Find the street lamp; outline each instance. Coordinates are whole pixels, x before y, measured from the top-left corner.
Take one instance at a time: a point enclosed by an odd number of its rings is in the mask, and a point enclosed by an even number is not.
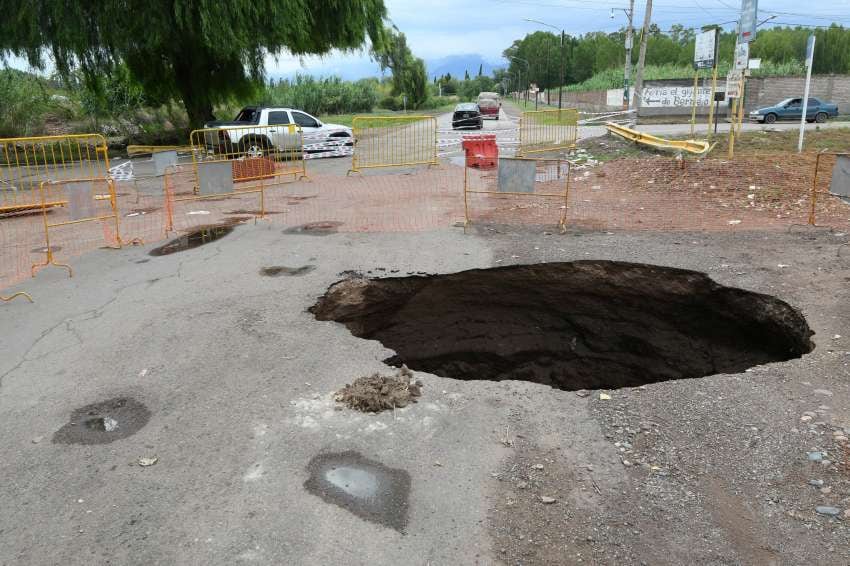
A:
[[[560,110],[562,106],[562,89],[564,81],[564,49],[565,31],[551,24],[535,19],[525,18],[525,21],[535,23],[555,29],[556,31],[560,31],[560,45],[559,68],[559,82],[558,107]],[[548,50],[547,53],[547,83],[548,81],[548,72],[549,68],[548,59]]]
[[[517,57],[513,56],[509,56],[509,58],[524,63],[526,66],[527,72],[526,72],[528,80],[529,70],[529,63],[527,60]],[[528,101],[528,88],[525,91],[525,98],[526,104]],[[522,88],[521,71],[520,72],[520,88]]]
[[[632,49],[633,39],[633,28],[634,0],[630,0],[630,6],[628,10],[624,8],[618,8],[626,14],[628,21],[628,26],[625,46],[626,50],[626,56],[624,72],[623,110],[628,110],[631,104],[631,99],[629,91],[629,86],[631,70]],[[615,14],[615,8],[611,8],[610,18],[614,20]]]

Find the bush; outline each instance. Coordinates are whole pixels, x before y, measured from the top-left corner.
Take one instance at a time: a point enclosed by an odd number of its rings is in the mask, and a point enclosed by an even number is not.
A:
[[[13,69],[2,69],[0,73],[0,137],[13,137],[35,135],[43,133],[45,115],[57,104],[51,98],[44,80],[34,75]]]

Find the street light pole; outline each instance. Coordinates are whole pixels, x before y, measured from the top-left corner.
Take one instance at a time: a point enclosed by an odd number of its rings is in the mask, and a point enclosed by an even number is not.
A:
[[[628,110],[631,105],[631,99],[629,90],[630,86],[632,59],[633,35],[633,26],[634,0],[630,0],[630,5],[628,10],[621,8],[628,18],[628,25],[626,35],[626,44],[625,42],[626,56],[624,70],[623,110]],[[615,8],[611,9],[611,18],[614,18]]]
[[[558,108],[562,109],[562,91],[564,80],[564,54],[565,30],[553,25],[534,19],[525,18],[525,21],[531,22],[546,26],[555,29],[556,31],[560,31],[560,42],[559,65],[559,81],[558,104]],[[548,54],[547,52],[547,82],[548,80]]]

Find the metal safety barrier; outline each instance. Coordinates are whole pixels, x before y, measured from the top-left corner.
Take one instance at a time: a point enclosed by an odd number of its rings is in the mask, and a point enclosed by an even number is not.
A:
[[[810,196],[810,209],[808,221],[809,225],[816,225],[816,212],[819,171],[822,157],[829,156],[834,157],[835,161],[830,182],[830,186],[827,193],[836,196],[850,202],[850,152],[836,152],[825,149],[818,152],[816,158],[811,191]]]
[[[519,130],[520,144],[517,155],[546,152],[574,148],[578,137],[578,111],[574,109],[555,109],[552,110],[526,111],[522,113]]]
[[[562,233],[566,231],[566,222],[570,185],[571,162],[561,159],[541,159],[521,157],[498,157],[495,163],[479,170],[471,169],[468,165],[464,167],[464,230],[471,224],[469,194],[482,194],[496,197],[489,204],[498,208],[498,201],[505,203],[503,212],[515,213],[518,207],[514,206],[514,200],[522,198],[534,198],[557,199],[554,204],[559,211],[558,225]],[[523,221],[528,219],[519,217],[515,220]]]
[[[208,128],[191,131],[190,144],[192,149],[193,165],[196,175],[196,190],[200,191],[200,187],[204,180],[204,169],[216,166],[212,164],[227,162],[231,168],[232,181],[244,189],[257,188],[261,182],[265,184],[275,184],[290,176],[295,180],[306,176],[303,133],[295,124],[285,125],[253,126],[224,126],[220,128]]]
[[[52,265],[67,269],[70,277],[74,275],[72,269],[69,265],[56,262],[50,240],[50,229],[65,226],[97,221],[114,220],[115,248],[119,248],[123,245],[120,237],[119,214],[116,199],[115,184],[114,179],[96,178],[78,178],[54,181],[43,181],[39,187],[45,238],[45,262],[32,265],[32,276],[40,268]],[[50,209],[48,203],[62,203],[61,214],[47,216]]]
[[[354,116],[352,123],[354,147],[350,172],[358,172],[362,169],[422,165],[437,165],[437,122],[435,117],[429,116]]]
[[[40,192],[41,183],[73,179],[106,179],[109,175],[109,163],[105,138],[99,134],[66,135],[0,139],[0,206],[0,214],[37,210],[43,206],[52,207],[65,205],[62,200],[42,202]]]

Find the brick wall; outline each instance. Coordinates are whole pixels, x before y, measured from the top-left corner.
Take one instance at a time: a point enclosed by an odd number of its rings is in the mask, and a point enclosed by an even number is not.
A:
[[[757,108],[773,105],[788,97],[802,97],[804,91],[805,77],[797,76],[787,77],[755,77],[748,79],[745,108],[747,112]],[[812,77],[810,92],[812,96],[837,104],[841,114],[850,114],[850,75],[821,75]],[[580,92],[564,92],[564,106],[575,107],[584,111],[595,111],[618,110],[620,106],[608,106],[607,90]],[[690,108],[649,108],[643,107],[640,115],[690,115]],[[646,82],[646,86],[692,86],[691,80],[659,80]],[[718,77],[718,90],[723,91],[725,87],[725,77]],[[699,115],[708,114],[708,106],[702,106],[697,109]],[[557,89],[550,92],[552,102],[557,103]],[[725,115],[726,111],[725,104],[721,104],[720,114]]]
[[[773,105],[786,98],[803,96],[805,84],[805,77],[755,77],[747,80],[746,102],[745,107],[747,111],[762,107]],[[812,77],[810,88],[810,95],[838,105],[840,113],[845,114],[850,113],[850,75],[821,75]]]

